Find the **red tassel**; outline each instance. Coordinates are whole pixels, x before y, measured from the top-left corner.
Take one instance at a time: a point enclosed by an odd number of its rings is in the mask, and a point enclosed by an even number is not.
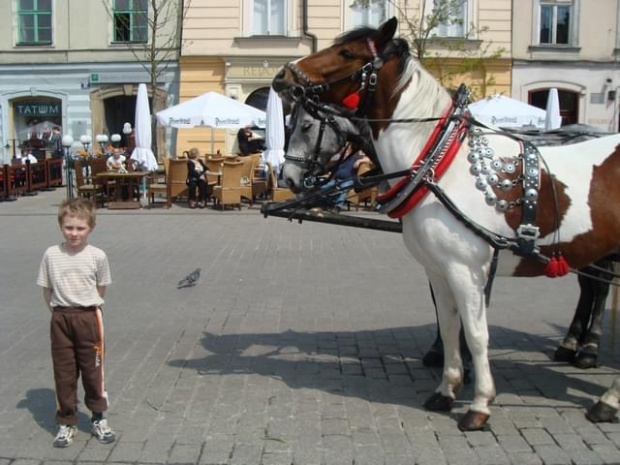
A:
[[[549,261],[545,268],[545,275],[548,277],[553,278],[558,277],[558,263],[555,257],[552,256]]]
[[[342,100],[342,104],[347,108],[353,110],[358,108],[360,100],[360,96],[359,93],[355,92],[348,95]]]
[[[559,255],[557,261],[558,268],[557,274],[558,272],[557,276],[560,277],[564,276],[568,274],[570,270],[568,264],[562,255]]]

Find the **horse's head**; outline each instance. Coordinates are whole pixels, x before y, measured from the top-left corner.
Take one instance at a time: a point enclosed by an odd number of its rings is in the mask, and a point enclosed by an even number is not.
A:
[[[364,101],[369,88],[375,86],[379,72],[385,69],[385,64],[395,56],[401,57],[408,49],[405,41],[393,38],[397,28],[397,18],[392,18],[377,29],[365,27],[353,30],[340,36],[331,47],[284,66],[275,77],[272,84],[275,91],[289,96],[296,100],[312,99],[316,101],[344,106],[350,109],[355,109],[360,101]]]
[[[292,129],[287,150],[285,157],[286,161],[283,167],[283,177],[285,181],[294,192],[300,192],[313,185],[316,177],[326,173],[326,166],[330,159],[349,141],[357,140],[361,134],[360,130],[346,118],[330,115],[317,115],[320,119],[316,118],[305,110],[301,105],[296,105],[289,123]],[[358,143],[359,147],[364,149],[363,145]]]

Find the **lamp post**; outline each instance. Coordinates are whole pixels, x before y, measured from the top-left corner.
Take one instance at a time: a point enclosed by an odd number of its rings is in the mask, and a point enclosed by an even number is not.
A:
[[[69,135],[65,135],[62,139],[62,145],[65,151],[65,180],[67,191],[67,199],[72,199],[73,197],[71,162],[70,152],[70,148],[74,142],[73,137]]]
[[[122,130],[125,135],[125,147],[127,150],[127,148],[129,144],[129,136],[132,132],[133,130],[131,125],[129,122],[125,122],[127,123],[124,123],[123,128]]]

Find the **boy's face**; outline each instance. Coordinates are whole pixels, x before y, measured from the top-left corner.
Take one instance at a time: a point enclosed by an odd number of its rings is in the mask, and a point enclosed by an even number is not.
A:
[[[61,231],[66,242],[66,246],[71,249],[79,250],[86,245],[89,234],[92,232],[93,228],[89,226],[88,221],[72,216],[65,216],[62,221]]]

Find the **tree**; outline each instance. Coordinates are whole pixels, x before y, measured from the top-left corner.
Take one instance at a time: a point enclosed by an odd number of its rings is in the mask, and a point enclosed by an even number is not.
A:
[[[101,0],[112,22],[114,29],[115,41],[125,43],[137,61],[147,72],[149,76],[149,89],[154,103],[157,92],[157,83],[161,75],[168,69],[169,65],[177,60],[180,53],[182,42],[182,31],[186,16],[191,4],[191,0],[133,0],[133,10],[129,12],[114,8],[115,1]],[[153,151],[157,153],[157,137],[153,137]],[[156,122],[153,115],[152,126],[154,136],[155,134]]]
[[[469,77],[469,86],[473,96],[485,96],[488,86],[495,83],[488,66],[502,56],[505,50],[501,48],[493,49],[493,43],[471,40],[484,34],[488,28],[477,28],[473,23],[464,28],[464,35],[460,37],[442,37],[438,35],[438,27],[459,25],[464,26],[461,13],[467,2],[466,0],[434,0],[429,12],[430,1],[416,0],[420,4],[419,11],[415,14],[411,12],[412,8],[409,0],[386,0],[396,8],[401,29],[401,37],[408,40],[415,58],[428,68],[446,88],[456,88],[454,81],[465,76]],[[367,8],[376,0],[354,0],[356,5]]]

